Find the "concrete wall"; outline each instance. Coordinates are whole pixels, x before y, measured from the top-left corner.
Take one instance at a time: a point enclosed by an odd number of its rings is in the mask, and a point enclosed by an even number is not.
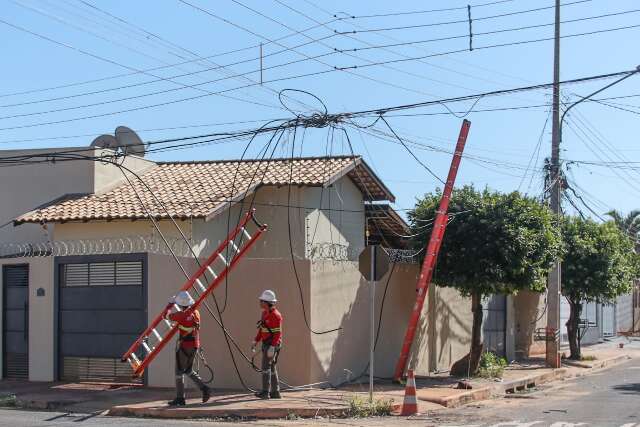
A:
[[[329,244],[337,244],[347,246],[348,260],[356,260],[364,245],[365,216],[363,210],[364,206],[362,194],[349,178],[344,177],[328,188],[317,187],[304,189],[304,205],[307,209],[307,214],[305,220],[305,239],[307,246],[307,257],[318,245]]]
[[[54,340],[55,334],[54,327],[54,283],[53,258],[47,258],[17,258],[0,260],[0,270],[2,265],[21,264],[29,264],[29,324],[28,328],[29,338],[28,350],[29,356],[29,381],[54,381],[54,353],[55,349]],[[45,296],[36,296],[37,288],[44,288]],[[2,301],[2,292],[0,292],[0,308],[4,307]],[[2,279],[0,274],[0,286],[4,286]],[[0,366],[2,366],[2,355],[0,351]],[[2,330],[2,320],[0,315],[0,330]]]
[[[88,222],[69,222],[56,225],[52,235],[54,240],[98,239],[116,237],[147,236],[155,236],[159,237],[151,221],[143,220],[134,221],[128,220],[117,220],[113,221],[104,221],[100,222],[96,221]],[[181,236],[173,223],[167,220],[163,220],[158,223],[161,231],[167,238],[177,238]],[[192,222],[187,220],[178,220],[177,222],[185,236],[190,239],[192,235]],[[201,222],[204,220],[197,220]]]
[[[224,283],[214,292],[222,310],[227,302],[222,318],[226,328],[244,352],[250,357],[250,345],[256,333],[256,323],[260,318],[260,310],[257,297],[265,289],[274,289],[280,301],[278,307],[284,318],[284,345],[280,358],[280,377],[289,384],[305,384],[310,382],[309,360],[310,344],[309,333],[304,323],[300,301],[300,295],[291,262],[287,260],[259,259],[245,259],[237,265],[229,279],[227,289]],[[215,372],[214,388],[241,388],[221,329],[203,306],[201,310],[202,322],[201,337],[207,358]],[[149,318],[150,322],[166,305],[168,297],[174,294],[184,281],[171,257],[149,254]],[[169,348],[161,353],[148,370],[148,385],[158,387],[172,387],[174,383],[174,356],[172,343]],[[247,384],[253,387],[260,386],[260,377],[234,349],[236,360],[241,375]],[[305,302],[309,302],[309,261],[297,261],[296,266]],[[195,270],[195,265],[187,260],[184,265],[190,266],[190,271]],[[209,304],[215,313],[215,305],[210,300]],[[256,364],[261,360],[257,356]]]
[[[513,302],[515,337],[515,357],[518,359],[526,358],[535,355],[545,354],[546,349],[546,345],[545,341],[536,341],[534,338],[534,331],[539,328],[545,328],[547,319],[546,312],[545,294],[524,290],[515,295],[511,298]]]
[[[193,231],[198,251],[203,257],[207,257],[228,235],[236,226],[238,222],[251,206],[255,207],[258,220],[268,225],[268,231],[255,246],[251,256],[255,258],[264,258],[291,259],[288,228],[289,224],[286,205],[302,206],[302,195],[305,190],[305,187],[292,187],[290,199],[288,193],[288,187],[260,187],[255,194],[248,196],[243,203],[236,204],[229,210],[224,210],[216,216],[208,221],[195,221]],[[290,215],[292,245],[295,257],[299,259],[304,258],[304,209],[291,208]],[[256,229],[252,222],[249,227],[251,231]]]
[[[311,334],[311,376],[313,381],[327,381],[338,383],[362,374],[367,366],[369,359],[370,313],[369,284],[362,279],[355,262],[314,261],[312,265],[311,278],[311,299],[310,310],[311,326],[314,331],[321,332],[340,327],[340,331],[319,335]],[[418,270],[417,265],[403,265],[399,264],[394,270],[388,287],[382,314],[382,324],[375,355],[375,373],[379,376],[391,376],[399,354],[412,306],[415,301],[415,286]],[[421,327],[416,339],[416,344],[409,363],[420,374],[428,374],[428,364],[426,348],[426,328]],[[375,318],[377,323],[385,287],[390,273],[385,276],[376,286]]]
[[[447,371],[453,363],[463,357],[469,352],[471,340],[472,315],[470,298],[463,297],[456,289],[431,285],[427,310],[429,311],[429,335],[430,339],[429,352],[429,371]]]
[[[119,168],[113,165],[84,160],[62,161],[49,163],[3,167],[0,171],[0,197],[3,201],[0,205],[0,225],[55,199],[68,194],[85,194],[108,189],[124,179]],[[37,242],[46,241],[50,238],[39,224],[24,224],[17,227],[11,226],[0,228],[0,242]],[[73,150],[77,154],[89,156],[98,156],[111,150],[89,149],[80,152],[78,147],[65,148],[22,150],[5,150],[1,152],[3,157],[19,155],[30,155]],[[143,171],[156,164],[133,155],[124,159],[124,166],[139,172]],[[49,225],[49,233],[54,229],[53,225]]]
[[[13,166],[0,168],[0,197],[3,201],[0,205],[0,223],[3,224],[26,212],[65,194],[74,193],[88,193],[93,191],[93,162],[85,161],[68,161],[70,162],[45,163],[34,165]],[[19,227],[8,226],[0,229],[0,242],[38,242],[47,240],[46,234],[39,225],[31,224],[26,224]],[[70,150],[70,148],[34,150],[6,150],[1,152],[3,157],[31,154],[41,154],[53,151],[59,151]],[[88,151],[80,154],[92,155],[92,151]]]

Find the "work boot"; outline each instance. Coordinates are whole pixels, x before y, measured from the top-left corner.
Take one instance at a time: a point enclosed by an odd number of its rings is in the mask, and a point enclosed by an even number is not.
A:
[[[183,398],[176,397],[175,399],[169,402],[168,403],[169,406],[185,406],[186,404],[185,399]]]
[[[257,392],[256,391],[255,396],[261,399],[269,399],[269,393],[267,391],[263,391],[261,392]]]
[[[272,399],[280,399],[282,398],[280,392],[278,391],[274,391],[269,394],[269,397]]]
[[[202,391],[202,402],[205,403],[209,401],[210,397],[210,389],[209,387],[205,387]]]

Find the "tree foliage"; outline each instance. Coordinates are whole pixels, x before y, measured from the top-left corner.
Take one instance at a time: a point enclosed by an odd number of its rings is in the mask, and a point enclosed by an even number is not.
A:
[[[463,295],[471,297],[473,320],[471,334],[471,346],[469,354],[454,364],[451,369],[452,375],[472,375],[477,373],[483,346],[481,336],[483,314],[482,309],[482,297],[494,294],[512,294],[523,288],[541,292],[546,286],[546,276],[554,260],[561,252],[561,243],[559,227],[555,226],[552,213],[535,199],[525,197],[516,192],[504,194],[487,190],[479,191],[472,186],[466,186],[453,192],[449,208],[451,218],[446,230],[438,258],[434,282],[440,285],[456,288]],[[414,245],[418,248],[425,248],[430,236],[428,224],[435,217],[442,193],[436,192],[425,196],[410,214],[415,236]]]
[[[562,292],[567,298],[575,301],[600,302],[605,303],[614,301],[616,297],[631,290],[631,284],[637,270],[634,252],[634,245],[631,239],[618,228],[613,222],[597,223],[592,220],[573,217],[566,217],[563,224],[563,237],[566,247],[566,252],[563,258],[562,281]]]
[[[477,292],[482,296],[494,294],[511,294],[521,289],[528,289],[539,292],[545,290],[547,274],[554,260],[561,252],[561,241],[558,227],[554,226],[553,216],[549,209],[534,199],[525,197],[517,192],[506,194],[486,190],[478,191],[472,186],[467,186],[454,190],[448,212],[453,215],[447,227],[438,259],[435,281],[440,285],[457,288],[465,297]],[[416,247],[424,248],[430,236],[422,227],[426,220],[433,219],[442,194],[436,192],[425,196],[409,215],[417,237],[414,241]]]
[[[581,359],[581,352],[579,341],[579,323],[583,302],[597,302],[604,303],[613,302],[616,297],[631,290],[632,282],[638,273],[638,256],[634,250],[634,242],[627,232],[614,222],[598,223],[592,220],[573,217],[566,217],[563,222],[563,239],[566,246],[566,252],[563,258],[562,277],[562,294],[567,298],[571,310],[567,325],[567,329],[572,359]]]

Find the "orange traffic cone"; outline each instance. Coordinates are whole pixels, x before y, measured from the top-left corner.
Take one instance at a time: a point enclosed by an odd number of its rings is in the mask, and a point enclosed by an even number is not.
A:
[[[408,370],[407,375],[407,380],[405,390],[405,394],[401,414],[403,416],[414,415],[418,413],[418,409],[416,391],[416,387],[415,378],[413,370]]]

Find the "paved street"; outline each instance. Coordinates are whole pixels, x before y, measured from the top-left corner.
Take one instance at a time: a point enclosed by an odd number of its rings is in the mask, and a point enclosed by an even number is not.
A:
[[[497,399],[457,409],[445,410],[408,419],[394,417],[373,419],[275,421],[245,422],[240,424],[255,426],[294,426],[321,425],[370,426],[409,425],[454,427],[452,426],[503,427],[558,427],[591,426],[640,427],[640,358],[592,375],[547,386],[521,397]],[[0,410],[0,426],[76,426],[80,425],[95,426],[144,426],[167,425],[167,420],[116,418],[103,416],[9,410]],[[229,421],[203,421],[172,421],[170,425],[200,426],[231,425]]]

